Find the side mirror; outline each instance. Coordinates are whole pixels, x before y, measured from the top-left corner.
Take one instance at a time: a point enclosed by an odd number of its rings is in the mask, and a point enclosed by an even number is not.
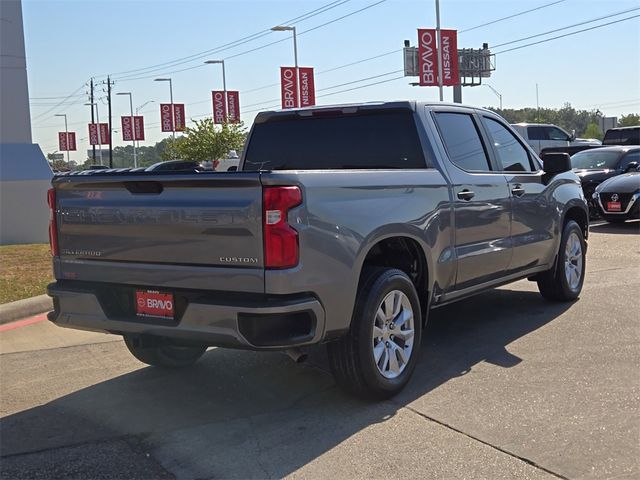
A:
[[[627,166],[624,171],[625,173],[633,171],[637,171],[639,166],[638,162],[632,161]]]
[[[572,130],[572,132],[569,137],[569,141],[572,142],[576,139],[576,135],[575,130]]]
[[[569,154],[565,153],[551,152],[549,153],[543,153],[542,155],[543,169],[546,174],[550,175],[554,175],[572,170],[572,167]]]

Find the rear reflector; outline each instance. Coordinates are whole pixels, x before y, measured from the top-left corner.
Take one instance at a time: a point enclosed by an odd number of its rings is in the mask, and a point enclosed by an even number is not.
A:
[[[302,197],[299,187],[293,186],[279,186],[277,187],[265,187],[263,191],[264,250],[265,268],[281,269],[294,267],[298,264],[299,256],[298,233],[288,224],[287,219],[289,210],[302,203]]]
[[[57,231],[56,203],[56,192],[54,188],[50,188],[47,193],[47,202],[49,206],[50,217],[49,218],[49,234],[50,248],[52,256],[59,256],[59,251]]]

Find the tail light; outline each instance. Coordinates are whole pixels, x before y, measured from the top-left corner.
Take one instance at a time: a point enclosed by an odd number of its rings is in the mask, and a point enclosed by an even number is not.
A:
[[[277,187],[265,187],[263,191],[264,250],[265,268],[282,269],[297,266],[299,259],[298,232],[288,224],[287,219],[289,210],[303,202],[299,187],[293,186],[279,186]]]
[[[49,207],[50,216],[49,221],[49,237],[51,253],[54,256],[59,256],[59,249],[57,231],[56,203],[56,191],[54,188],[50,188],[47,193],[47,200]]]

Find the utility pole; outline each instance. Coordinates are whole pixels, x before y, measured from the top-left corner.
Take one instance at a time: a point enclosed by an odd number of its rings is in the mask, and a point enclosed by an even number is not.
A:
[[[113,153],[112,143],[113,139],[112,128],[112,119],[111,96],[111,89],[112,83],[109,76],[107,78],[107,89],[108,111],[108,117],[109,139],[109,167],[113,169],[113,158],[112,151]]]
[[[94,124],[94,114],[93,105],[95,104],[94,95],[94,87],[93,76],[90,81],[90,102],[92,106],[91,109],[91,123]],[[92,156],[93,162],[95,165],[96,155],[96,150],[95,145],[92,145]],[[99,129],[99,124],[98,126],[98,131]]]

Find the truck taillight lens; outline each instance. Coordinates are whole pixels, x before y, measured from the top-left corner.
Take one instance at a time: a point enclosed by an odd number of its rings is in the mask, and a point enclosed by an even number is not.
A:
[[[295,267],[298,263],[299,255],[298,232],[288,224],[287,219],[289,210],[302,203],[302,196],[299,187],[293,186],[279,186],[277,187],[265,187],[263,191],[263,211],[265,268],[281,269]]]
[[[59,251],[57,231],[56,203],[56,192],[54,188],[50,188],[47,193],[47,200],[49,207],[50,216],[49,221],[49,237],[51,253],[54,256],[59,256]]]

